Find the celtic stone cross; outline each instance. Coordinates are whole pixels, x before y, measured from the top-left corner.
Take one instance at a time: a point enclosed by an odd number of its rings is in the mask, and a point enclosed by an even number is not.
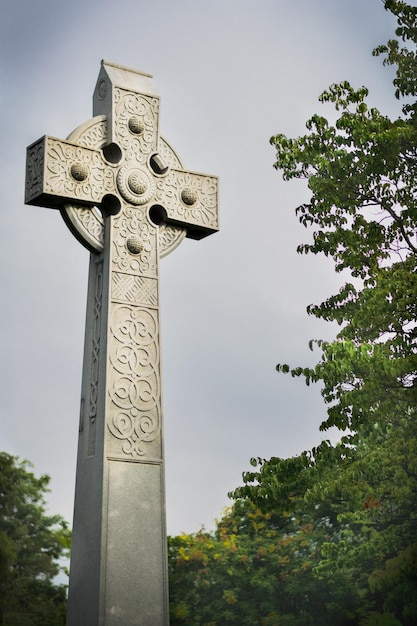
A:
[[[72,551],[71,557],[68,626],[130,626],[165,626],[169,624],[161,394],[159,323],[159,258],[169,253],[186,237],[199,239],[218,231],[216,177],[186,171],[176,153],[158,133],[159,98],[150,76],[107,62],[102,62],[93,100],[93,118],[78,128],[65,140],[45,136],[28,148],[25,203],[59,209],[71,231],[91,252],[89,278]]]

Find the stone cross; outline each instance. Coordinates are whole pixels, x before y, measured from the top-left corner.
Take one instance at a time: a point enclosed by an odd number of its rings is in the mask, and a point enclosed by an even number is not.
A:
[[[91,252],[88,293],[71,565],[67,625],[72,626],[165,626],[169,625],[161,391],[159,311],[159,258],[169,253],[186,237],[200,239],[217,231],[217,177],[185,171],[178,156],[167,142],[159,136],[159,97],[149,75],[103,61],[93,98],[93,118],[79,127],[64,141],[46,135],[27,149],[25,203],[59,209],[71,231]]]

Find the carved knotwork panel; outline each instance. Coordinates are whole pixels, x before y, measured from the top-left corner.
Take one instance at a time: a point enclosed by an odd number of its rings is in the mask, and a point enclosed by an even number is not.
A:
[[[218,229],[217,206],[217,178],[200,174],[171,170],[166,176],[157,181],[156,199],[166,208],[168,218],[200,227],[206,227],[214,229]]]
[[[26,172],[25,203],[31,198],[39,196],[42,192],[43,184],[44,158],[44,152],[43,141],[42,139],[29,147],[27,151]]]
[[[155,279],[118,272],[113,272],[112,276],[111,295],[112,301],[154,307],[158,307],[158,281]]]
[[[158,129],[159,99],[134,93],[118,88],[114,88],[114,123],[115,139],[124,152],[126,161],[133,161],[145,165],[150,155],[158,150]]]
[[[67,141],[45,136],[28,150],[27,169],[26,202],[54,208],[59,207],[67,200],[92,205],[100,202],[104,195],[113,191],[115,187],[115,172],[113,168],[105,163],[99,151],[79,146]]]
[[[158,254],[157,238],[158,234],[158,227],[149,222],[145,209],[137,207],[126,207],[122,215],[114,219],[113,228],[113,242],[112,269],[116,271],[122,271],[129,273],[154,276],[157,270]]]
[[[103,288],[103,261],[101,260],[94,265],[94,286],[92,323],[91,344],[91,356],[89,378],[89,399],[88,422],[88,446],[87,453],[90,457],[95,454],[96,432],[98,413],[98,398],[99,376],[100,353],[102,324]]]
[[[111,367],[109,393],[111,404],[107,421],[107,426],[114,439],[108,442],[108,454],[118,457],[128,456],[132,458],[145,457],[160,458],[161,453],[160,430],[160,415],[159,330],[157,311],[148,308],[119,305],[112,307],[111,326],[111,349],[109,358]]]

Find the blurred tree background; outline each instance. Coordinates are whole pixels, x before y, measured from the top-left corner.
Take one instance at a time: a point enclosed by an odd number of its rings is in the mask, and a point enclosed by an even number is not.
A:
[[[45,513],[45,495],[48,490],[49,477],[45,475],[38,478],[32,473],[30,463],[2,452],[0,456],[0,625],[5,626],[57,626],[65,624],[66,608],[66,585],[57,583],[55,579],[65,569],[61,561],[69,556],[70,540],[70,532],[65,521],[59,515],[49,516]]]

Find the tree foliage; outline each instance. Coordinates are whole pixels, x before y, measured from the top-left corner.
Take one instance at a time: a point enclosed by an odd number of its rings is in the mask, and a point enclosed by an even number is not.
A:
[[[30,471],[31,466],[27,461],[19,462],[17,458],[4,452],[0,454],[0,623],[6,626],[57,626],[65,623],[66,601],[66,585],[53,583],[62,568],[58,560],[68,555],[70,542],[70,533],[64,520],[59,516],[46,516],[45,511],[45,496],[50,478],[45,475],[38,478]]]
[[[200,532],[193,535],[184,535],[170,539],[171,615],[171,625],[204,626],[289,626],[294,623],[301,623],[307,626],[316,624],[317,615],[324,599],[324,586],[311,576],[312,568],[318,561],[317,543],[312,540],[313,526],[306,522],[300,525],[298,534],[283,534],[273,521],[271,514],[263,514],[254,506],[239,502],[218,523],[215,533]],[[333,626],[342,625],[337,613],[333,613]],[[302,622],[294,622],[294,617],[298,613]],[[331,590],[337,594],[337,587],[334,583]],[[326,537],[326,530],[323,526],[322,533]]]
[[[285,179],[307,178],[312,198],[296,210],[303,226],[313,227],[312,242],[300,245],[298,249],[301,253],[323,254],[334,259],[336,272],[347,270],[353,279],[342,286],[339,292],[320,304],[308,306],[308,312],[316,317],[336,322],[343,327],[334,342],[316,342],[322,351],[322,358],[315,368],[293,368],[280,364],[277,370],[305,377],[307,383],[323,381],[323,398],[329,406],[327,419],[322,426],[356,430],[364,427],[363,421],[374,422],[374,412],[392,414],[394,406],[406,407],[415,402],[417,381],[416,328],[417,192],[417,121],[414,108],[404,105],[404,117],[393,121],[366,105],[367,89],[355,90],[346,82],[333,86],[320,97],[322,101],[333,103],[340,116],[332,127],[324,117],[315,115],[307,122],[308,134],[294,140],[279,134],[272,138],[277,157],[275,167],[282,170]],[[415,43],[417,35],[415,27],[411,34]],[[390,48],[387,59],[393,60]]]
[[[286,180],[305,179],[310,191],[310,199],[296,210],[300,222],[312,236],[297,248],[301,254],[323,254],[333,261],[335,269],[345,279],[338,292],[321,303],[308,306],[308,314],[340,325],[335,341],[312,341],[310,346],[321,353],[314,368],[278,364],[277,371],[303,378],[308,385],[319,381],[328,413],[320,428],[338,427],[343,435],[337,445],[326,441],[294,458],[252,459],[252,469],[243,475],[243,484],[232,493],[235,502],[231,511],[218,523],[215,534],[202,533],[173,539],[170,546],[173,623],[212,626],[233,624],[295,626],[307,625],[412,626],[417,623],[417,376],[417,104],[417,8],[396,0],[384,0],[383,4],[397,19],[396,37],[372,52],[395,69],[394,94],[402,103],[401,115],[393,120],[369,105],[366,87],[354,88],[347,81],[329,87],[318,100],[334,109],[336,121],[332,123],[319,114],[307,121],[307,134],[294,139],[278,133],[270,140],[276,151],[276,166]]]

